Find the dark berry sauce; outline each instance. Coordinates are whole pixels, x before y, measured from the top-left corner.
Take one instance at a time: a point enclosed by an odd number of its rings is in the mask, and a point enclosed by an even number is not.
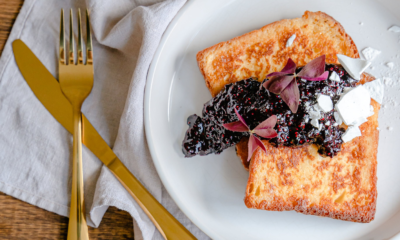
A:
[[[320,155],[333,157],[341,150],[343,129],[335,123],[334,110],[326,113],[321,112],[322,116],[318,123],[323,126],[318,129],[311,125],[311,119],[306,108],[317,103],[316,99],[319,93],[330,96],[335,106],[344,88],[355,86],[357,82],[340,66],[332,65],[326,65],[326,70],[330,72],[335,71],[341,78],[340,82],[333,81],[328,79],[324,81],[307,81],[296,78],[300,94],[300,103],[297,113],[292,113],[284,101],[277,95],[270,93],[255,79],[251,78],[226,85],[223,91],[204,105],[201,117],[194,115],[189,116],[187,122],[189,126],[182,144],[182,150],[186,158],[199,154],[204,155],[212,153],[219,154],[225,149],[238,143],[242,137],[248,137],[250,133],[234,132],[225,129],[221,124],[239,121],[234,111],[235,107],[251,129],[272,115],[276,115],[278,120],[275,129],[279,135],[275,138],[269,139],[270,143],[276,146],[285,146],[294,147],[305,144],[316,143]],[[297,73],[302,69],[298,68]]]

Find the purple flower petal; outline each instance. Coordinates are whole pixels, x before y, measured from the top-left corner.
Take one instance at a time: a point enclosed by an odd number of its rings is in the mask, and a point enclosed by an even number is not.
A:
[[[289,106],[290,110],[294,113],[296,113],[299,105],[299,91],[298,86],[296,80],[293,80],[281,93],[280,95],[284,102]]]
[[[277,76],[282,76],[292,74],[294,74],[296,69],[296,65],[292,59],[290,58],[289,58],[284,68],[279,72],[275,72],[271,73],[266,76],[268,79],[268,77]]]
[[[273,77],[269,79],[261,85],[263,86],[263,87],[268,90],[270,86],[276,79],[276,77]]]
[[[277,121],[277,116],[275,115],[273,115],[271,116],[262,122],[257,126],[253,129],[255,130],[262,129],[266,129],[271,128],[271,129],[275,126]]]
[[[277,76],[273,77],[264,83],[263,85],[266,89],[275,94],[280,94],[290,83],[294,78],[293,74],[288,76]]]
[[[254,137],[255,141],[259,148],[260,147],[266,154],[266,150],[267,151],[265,146],[261,140],[257,137],[253,135],[252,136]]]
[[[296,75],[305,79],[308,78],[316,78],[324,73],[325,69],[325,55],[323,55],[313,60],[304,66],[302,70]]]
[[[241,121],[236,121],[238,122],[227,123],[229,124],[223,124],[223,127],[231,131],[236,132],[247,132],[249,131],[248,127],[244,125]]]
[[[261,140],[256,137],[252,134],[251,134],[249,139],[248,146],[248,157],[247,161],[250,161],[251,157],[258,147],[261,147],[266,153],[266,149],[264,145]]]
[[[256,127],[253,131],[255,133],[259,136],[265,138],[273,138],[277,136],[277,132],[272,128],[276,125],[277,119],[276,115],[272,115],[272,116],[265,120]]]
[[[258,146],[256,142],[255,137],[251,133],[248,143],[248,155],[247,162],[249,162],[250,161],[252,156],[254,152],[257,148]]]
[[[277,137],[278,134],[277,133],[273,128],[268,128],[266,129],[259,129],[252,131],[255,133],[259,136],[265,138],[273,138]]]
[[[239,119],[239,121],[243,123],[247,128],[248,130],[249,128],[244,119],[239,113],[236,108],[234,110],[236,114]]]
[[[322,81],[327,79],[329,75],[329,72],[327,71],[325,71],[321,76],[313,78],[307,77],[302,77],[300,78],[305,79],[311,81]]]

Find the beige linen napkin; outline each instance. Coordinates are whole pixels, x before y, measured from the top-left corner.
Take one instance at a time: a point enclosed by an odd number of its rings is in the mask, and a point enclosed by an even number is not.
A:
[[[185,0],[129,0],[112,1],[108,0],[66,1],[26,0],[15,23],[0,60],[0,191],[37,206],[64,216],[68,216],[69,210],[71,175],[70,169],[72,142],[70,134],[52,117],[35,97],[18,70],[13,56],[11,42],[19,38],[26,43],[53,75],[57,78],[57,43],[59,35],[59,21],[60,9],[85,9],[89,7],[94,38],[94,56],[95,78],[93,91],[84,103],[83,112],[102,136],[128,168],[159,201],[199,239],[208,239],[177,207],[163,187],[153,165],[144,134],[143,109],[144,91],[148,69],[163,33],[170,22],[184,4]],[[109,205],[128,211],[135,220],[135,239],[162,239],[147,217],[115,178],[88,149],[84,148],[83,159],[87,216],[90,226],[98,226]]]

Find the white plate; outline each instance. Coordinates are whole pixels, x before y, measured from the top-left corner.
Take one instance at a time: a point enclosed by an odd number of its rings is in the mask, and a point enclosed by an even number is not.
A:
[[[326,12],[340,22],[361,50],[368,46],[381,50],[381,54],[375,58],[372,65],[374,69],[368,71],[379,77],[392,75],[393,81],[399,81],[400,52],[399,33],[388,32],[387,29],[394,24],[400,25],[399,16],[396,12],[400,13],[400,1],[396,0],[379,3],[372,0],[355,0],[331,1],[311,0],[303,1],[243,0],[239,1],[225,0],[190,0],[178,14],[164,35],[153,61],[148,75],[145,104],[145,119],[147,139],[155,165],[163,183],[170,194],[181,209],[197,226],[213,239],[364,239],[387,239],[400,231],[400,168],[399,153],[400,125],[396,124],[400,118],[399,102],[399,83],[386,88],[385,108],[381,110],[379,120],[381,128],[378,155],[378,200],[375,220],[367,224],[354,223],[313,216],[308,216],[294,212],[271,212],[251,209],[247,209],[243,201],[248,176],[235,154],[234,148],[228,149],[221,154],[184,159],[181,149],[181,143],[187,129],[186,120],[188,116],[195,113],[200,115],[203,105],[211,96],[197,67],[195,56],[198,51],[222,41],[225,41],[280,19],[301,17],[305,10]],[[383,64],[390,61],[396,64],[395,70],[391,70]],[[394,127],[391,132],[387,127]]]

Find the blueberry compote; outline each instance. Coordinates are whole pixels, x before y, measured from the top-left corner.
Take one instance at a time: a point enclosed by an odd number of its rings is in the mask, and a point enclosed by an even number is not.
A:
[[[250,133],[234,132],[225,129],[221,124],[239,121],[234,111],[235,107],[251,129],[255,128],[258,124],[272,115],[276,115],[278,120],[275,129],[278,133],[277,137],[268,141],[275,146],[287,146],[294,147],[305,144],[316,143],[320,155],[333,157],[340,151],[342,143],[341,135],[344,131],[335,121],[333,114],[335,110],[325,113],[321,112],[322,116],[319,121],[320,128],[317,128],[310,124],[311,120],[306,108],[317,103],[316,98],[319,93],[330,96],[335,106],[344,88],[355,86],[357,82],[340,66],[332,65],[326,65],[326,70],[330,72],[335,71],[341,78],[340,82],[333,81],[328,79],[324,81],[307,81],[296,78],[300,94],[300,103],[297,113],[293,114],[280,96],[268,92],[261,83],[251,78],[226,85],[224,90],[204,105],[202,113],[203,117],[192,115],[186,120],[189,126],[182,144],[182,150],[186,158],[199,154],[204,155],[212,153],[219,154],[225,149],[238,143],[242,137],[248,137]],[[296,69],[298,73],[301,68]]]

